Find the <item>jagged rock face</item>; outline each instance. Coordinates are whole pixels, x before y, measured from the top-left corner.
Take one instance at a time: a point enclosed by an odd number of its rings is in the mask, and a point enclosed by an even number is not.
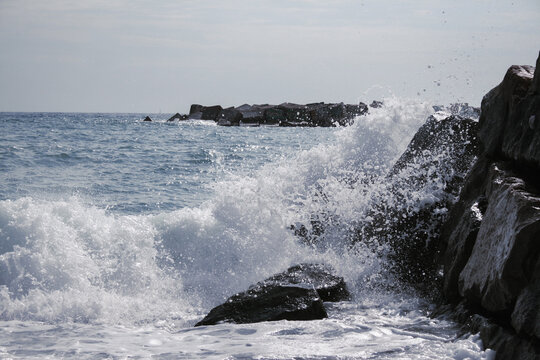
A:
[[[322,301],[336,301],[347,300],[350,296],[343,278],[333,275],[331,267],[321,264],[301,264],[291,267],[287,271],[275,275],[250,287],[247,291],[233,295],[222,304],[211,310],[208,315],[194,326],[217,324],[221,322],[246,323],[280,320],[308,320],[319,319],[328,317]]]
[[[515,160],[519,162],[533,163],[536,167],[540,167],[540,90],[537,79],[533,82],[534,66],[512,66],[507,72],[503,82],[487,94],[482,101],[482,114],[480,118],[480,127],[479,136],[486,152],[489,156]],[[537,73],[536,78],[540,77]]]
[[[409,283],[421,286],[427,285],[436,272],[435,253],[437,249],[440,227],[446,218],[447,210],[454,202],[458,195],[466,175],[476,158],[478,151],[476,138],[477,122],[470,119],[464,119],[458,116],[450,116],[444,119],[430,117],[414,136],[407,149],[394,166],[387,177],[387,182],[381,191],[386,195],[378,198],[367,218],[374,219],[358,230],[357,240],[378,245],[383,244],[389,245],[390,251],[388,256],[391,261],[391,270],[401,279]]]
[[[513,305],[522,290],[527,284],[534,270],[534,266],[540,252],[540,197],[536,196],[529,191],[525,182],[511,173],[502,169],[502,164],[495,164],[491,166],[487,182],[487,208],[483,216],[474,247],[468,260],[459,277],[459,293],[471,302],[480,303],[482,307],[493,312],[512,310]]]
[[[540,114],[540,73],[530,66],[511,66],[501,83],[483,98],[479,129],[479,137],[483,152],[468,176],[458,201],[451,211],[443,229],[441,237],[444,269],[444,292],[448,300],[457,302],[464,299],[470,304],[474,304],[502,324],[507,330],[481,331],[481,337],[485,344],[497,351],[497,358],[540,358],[540,261],[540,128],[536,120]],[[540,64],[539,56],[536,69]],[[514,331],[518,336],[511,335]]]
[[[485,190],[485,179],[489,166],[489,162],[484,158],[480,158],[471,170],[462,189],[459,200],[452,207],[449,213],[447,220],[444,224],[441,231],[441,241],[445,250],[443,250],[444,256],[442,258],[444,269],[443,289],[445,297],[450,301],[454,302],[460,300],[460,295],[458,289],[458,280],[461,272],[466,264],[474,246],[479,228],[486,209]]]

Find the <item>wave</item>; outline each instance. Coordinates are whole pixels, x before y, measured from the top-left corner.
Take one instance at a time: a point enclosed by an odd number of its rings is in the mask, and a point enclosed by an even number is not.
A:
[[[333,140],[264,166],[251,176],[233,174],[213,185],[213,195],[200,206],[151,215],[120,215],[89,205],[75,197],[52,201],[31,197],[0,201],[0,320],[34,320],[50,322],[139,323],[173,319],[181,324],[190,324],[206,310],[253,283],[298,262],[323,261],[332,265],[358,292],[367,279],[377,276],[382,265],[370,249],[347,247],[347,238],[368,207],[381,178],[405,148],[417,129],[433,111],[429,104],[386,98],[384,107],[371,110],[370,115],[357,119],[354,125],[338,130]],[[318,222],[325,222],[325,231],[316,242],[301,241],[290,228],[301,224],[309,232],[314,232]]]

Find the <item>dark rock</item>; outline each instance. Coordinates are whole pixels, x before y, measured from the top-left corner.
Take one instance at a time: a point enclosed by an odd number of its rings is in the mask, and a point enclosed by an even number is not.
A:
[[[381,191],[385,195],[376,198],[368,215],[369,222],[365,223],[358,231],[356,239],[367,244],[374,244],[375,249],[381,245],[389,246],[390,250],[388,257],[391,262],[391,271],[404,281],[431,292],[432,282],[436,280],[438,264],[435,256],[439,246],[440,229],[446,219],[448,210],[458,197],[465,178],[478,153],[476,137],[477,122],[457,116],[451,116],[441,120],[431,116],[413,137],[407,149],[392,168]]]
[[[219,105],[208,107],[197,104],[191,105],[189,119],[215,120],[219,125],[228,126],[242,125],[247,126],[267,125],[280,126],[323,126],[350,125],[353,121],[355,117],[367,113],[367,106],[362,103],[354,105],[314,103],[305,105],[301,105],[290,103],[284,103],[280,105],[272,105],[266,104],[254,105],[244,104],[235,108],[222,109]]]
[[[212,325],[220,323],[252,323],[266,321],[289,320],[310,320],[326,318],[327,314],[322,301],[315,290],[308,288],[294,286],[265,285],[252,288],[245,292],[237,294],[231,297],[223,304],[212,309],[206,317],[194,326]]]
[[[361,102],[357,105],[351,105],[349,104],[345,105],[346,112],[348,117],[354,118],[354,117],[366,114],[368,111],[368,106]]]
[[[243,117],[241,112],[238,110],[232,107],[231,107],[222,110],[220,117],[218,121],[218,125],[225,126],[238,126]]]
[[[191,104],[190,110],[188,118],[191,119],[210,120],[219,121],[221,113],[223,109],[220,105],[208,106],[203,106],[199,104]]]
[[[531,193],[524,181],[508,171],[503,170],[502,164],[493,164],[488,177],[487,194],[487,208],[481,224],[478,233],[471,255],[461,273],[459,279],[459,293],[471,302],[480,304],[485,309],[492,312],[511,311],[520,293],[528,282],[540,253],[540,197]]]
[[[511,324],[518,334],[523,334],[540,340],[540,260],[534,269],[533,276],[535,280],[527,285],[521,292],[514,307],[511,317]]]
[[[202,112],[201,117],[202,120],[211,120],[218,121],[220,118],[221,113],[223,109],[220,105],[213,105],[215,106],[203,107],[201,111]]]
[[[242,118],[241,122],[244,124],[260,124],[264,122],[264,113],[265,109],[255,106],[244,105],[236,109],[240,111]]]
[[[186,115],[182,115],[178,113],[175,114],[166,121],[170,121],[179,120],[184,120],[188,119],[188,116]]]
[[[521,162],[534,163],[536,167],[540,168],[540,127],[535,119],[540,118],[540,94],[535,94],[536,89],[532,88],[534,67],[530,66],[512,66],[507,72],[502,83],[486,94],[482,101],[482,113],[480,117],[480,124],[479,137],[488,156],[506,159],[511,159]]]
[[[540,139],[540,134],[536,122],[540,109],[540,76],[538,71],[533,75],[534,68],[529,66],[511,66],[502,82],[483,98],[479,127],[479,138],[483,152],[467,178],[458,201],[449,214],[441,235],[442,262],[444,266],[444,292],[448,300],[456,302],[465,300],[479,312],[491,319],[478,326],[484,345],[497,351],[496,359],[540,359]],[[473,319],[480,319],[480,315],[474,315]],[[540,64],[539,56],[536,71]]]
[[[153,120],[148,116],[147,115],[143,121],[151,122]]]
[[[198,113],[202,113],[204,106],[203,106],[199,104],[192,104],[190,108],[189,114],[190,116],[195,114]]]
[[[327,317],[322,301],[340,301],[349,299],[350,295],[343,278],[332,275],[330,267],[320,264],[301,264],[289,268],[287,271],[275,275],[250,287],[246,292],[239,293],[231,297],[223,304],[216,307],[201,321],[195,326],[216,324],[222,322],[247,323],[287,319],[288,320],[304,320],[319,319]]]
[[[469,258],[476,240],[476,237],[487,206],[485,196],[486,191],[485,186],[485,178],[489,168],[489,161],[485,158],[481,158],[474,166],[471,170],[466,179],[458,200],[452,207],[449,213],[448,217],[441,230],[441,247],[442,261],[444,268],[444,272],[443,289],[446,299],[452,302],[457,302],[461,297],[458,290],[458,282],[459,276]]]
[[[287,118],[286,118],[284,110],[277,107],[273,107],[271,108],[265,109],[264,114],[264,119],[266,124],[273,125],[277,125],[281,123],[282,122],[286,121]]]
[[[264,282],[277,284],[285,286],[290,285],[312,286],[318,293],[322,300],[332,302],[348,300],[350,296],[346,285],[343,278],[332,274],[333,269],[326,265],[320,264],[300,264],[289,268],[287,271],[275,275],[265,280]]]
[[[309,109],[304,105],[300,105],[292,103],[283,103],[278,106],[279,110],[280,109],[284,112],[286,119],[287,123],[310,123]]]
[[[373,108],[380,108],[384,105],[382,101],[373,100],[371,104],[369,106]]]

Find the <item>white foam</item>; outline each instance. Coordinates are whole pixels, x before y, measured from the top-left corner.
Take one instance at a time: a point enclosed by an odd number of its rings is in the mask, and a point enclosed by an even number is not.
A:
[[[3,248],[0,257],[0,315],[2,319],[27,319],[52,322],[135,323],[152,322],[175,317],[179,323],[190,324],[207,309],[253,283],[301,261],[324,261],[334,266],[353,286],[377,275],[380,260],[360,246],[349,252],[345,244],[360,215],[368,206],[378,184],[361,181],[382,175],[405,148],[415,131],[432,111],[430,105],[385,98],[385,106],[357,119],[354,125],[337,131],[335,142],[323,144],[267,165],[250,177],[232,175],[215,184],[211,200],[196,208],[184,208],[172,212],[143,216],[120,216],[86,204],[76,198],[54,201],[40,201],[30,198],[0,202],[0,226]],[[318,245],[302,244],[289,228],[291,224],[302,223],[309,228],[314,215],[328,226]]]

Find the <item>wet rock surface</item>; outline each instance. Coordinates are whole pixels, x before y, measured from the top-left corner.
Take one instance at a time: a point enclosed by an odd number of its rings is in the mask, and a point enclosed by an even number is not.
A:
[[[212,309],[206,317],[194,326],[211,325],[224,322],[235,323],[249,323],[280,320],[310,320],[326,318],[327,316],[323,301],[336,301],[347,300],[350,296],[343,278],[333,275],[331,267],[321,264],[302,264],[291,267],[287,271],[275,275],[250,287],[247,291],[236,294],[227,299],[224,303]]]
[[[540,110],[540,73],[530,66],[511,66],[507,72],[502,82],[483,98],[478,134],[483,152],[467,177],[458,201],[451,210],[441,235],[441,262],[444,267],[443,292],[450,302],[461,302],[466,309],[472,309],[473,315],[466,316],[468,322],[482,318],[476,325],[485,346],[497,351],[496,359],[540,359],[540,279],[540,131],[536,123]],[[536,69],[540,64],[539,56]]]
[[[440,119],[432,115],[415,135],[406,150],[394,165],[387,177],[387,183],[383,189],[392,196],[378,197],[367,217],[372,219],[357,231],[356,240],[379,245],[383,244],[389,248],[390,271],[400,279],[426,292],[430,292],[437,277],[436,270],[438,266],[436,259],[440,229],[447,216],[447,210],[455,201],[464,182],[465,177],[478,155],[478,144],[476,139],[477,121],[453,115]]]

